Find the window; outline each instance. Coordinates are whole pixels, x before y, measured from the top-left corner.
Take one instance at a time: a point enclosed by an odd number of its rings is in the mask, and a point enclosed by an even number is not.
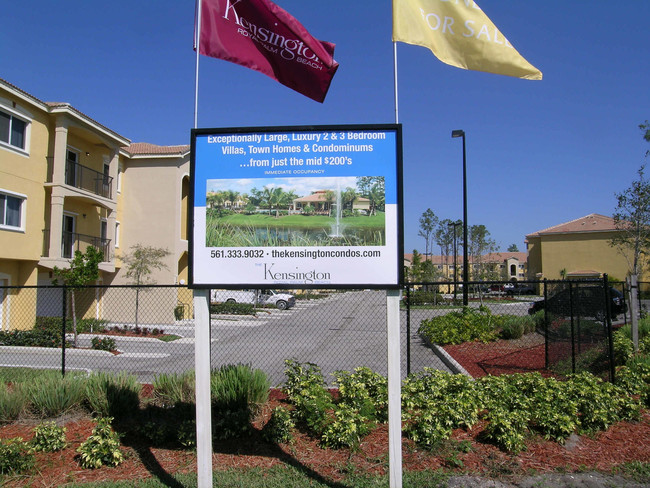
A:
[[[28,123],[24,120],[3,111],[0,111],[0,142],[4,143],[19,149],[26,150],[27,130]]]
[[[115,243],[114,241],[115,248],[119,248],[120,224],[119,222],[116,222],[115,227]]]
[[[23,195],[11,194],[0,191],[0,228],[6,228],[15,230],[24,228],[23,224],[24,204],[26,197]]]

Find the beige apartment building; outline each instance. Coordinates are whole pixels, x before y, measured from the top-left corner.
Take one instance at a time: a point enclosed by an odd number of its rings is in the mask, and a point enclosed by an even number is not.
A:
[[[606,274],[614,279],[625,280],[630,271],[629,253],[624,253],[609,244],[618,231],[613,218],[598,214],[591,214],[586,216],[550,227],[527,235],[528,262],[529,274],[532,279],[590,279],[599,278]],[[649,278],[648,270],[644,270],[643,279]]]
[[[480,263],[475,261],[473,257],[469,257],[470,265],[469,274],[470,280],[477,280],[475,271],[481,265],[484,271],[489,271],[493,281],[521,281],[527,279],[527,255],[523,252],[500,252],[498,253],[491,253],[481,256]],[[420,254],[420,261],[423,262],[426,260],[432,263],[437,273],[439,281],[454,281],[454,273],[458,281],[462,280],[463,266],[463,258],[462,254],[456,256],[456,263],[454,266],[454,256],[436,255],[428,255]],[[404,262],[406,267],[410,268],[412,264],[413,254],[404,254]]]
[[[187,279],[187,210],[189,190],[189,146],[159,146],[133,142],[66,103],[44,102],[0,78],[0,286],[30,286],[51,284],[54,267],[65,268],[76,250],[83,252],[90,244],[103,252],[98,284],[129,284],[120,258],[135,244],[164,248],[171,252],[166,259],[166,269],[154,272],[153,279],[160,284],[184,283]],[[49,297],[56,290],[43,290],[0,288],[0,330],[32,328],[36,315],[57,315],[60,310]],[[85,316],[106,318],[110,296],[98,291],[93,302],[86,307]],[[171,305],[168,310],[160,310],[158,318],[153,311],[148,319],[154,322],[174,313]]]

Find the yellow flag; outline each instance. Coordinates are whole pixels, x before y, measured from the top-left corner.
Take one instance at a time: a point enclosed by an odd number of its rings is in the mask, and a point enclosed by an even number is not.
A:
[[[521,56],[473,0],[393,0],[393,41],[397,41],[429,48],[440,61],[460,68],[487,72],[534,80],[542,80],[542,73]]]

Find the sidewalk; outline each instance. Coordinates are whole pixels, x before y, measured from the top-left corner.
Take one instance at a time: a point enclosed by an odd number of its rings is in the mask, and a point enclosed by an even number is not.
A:
[[[447,487],[450,488],[647,488],[650,484],[631,481],[617,475],[609,475],[593,472],[588,473],[554,474],[538,475],[524,478],[519,481],[504,482],[469,476],[460,476],[450,478]]]

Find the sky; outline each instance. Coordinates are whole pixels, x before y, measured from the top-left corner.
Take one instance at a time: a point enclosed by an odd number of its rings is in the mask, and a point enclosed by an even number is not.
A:
[[[403,126],[404,251],[425,251],[424,239],[418,236],[420,216],[429,208],[441,219],[462,219],[462,141],[451,137],[451,130],[462,129],[466,132],[468,225],[484,224],[501,251],[514,244],[524,252],[525,235],[593,213],[613,215],[617,194],[631,186],[649,148],[637,126],[650,118],[650,46],[647,22],[650,17],[650,1],[638,0],[616,3],[609,0],[482,0],[477,3],[523,57],[543,72],[542,82],[458,69],[439,62],[427,48],[397,43],[398,122]],[[192,45],[195,2],[183,0],[97,2],[92,0],[30,0],[3,5],[3,27],[0,37],[0,77],[41,100],[67,103],[132,141],[162,145],[189,144],[194,121],[195,57]],[[278,4],[300,21],[315,38],[336,43],[335,58],[340,64],[324,103],[318,103],[252,70],[217,59],[200,57],[198,126],[205,128],[395,123],[396,117],[391,1],[387,0],[276,0]]]

